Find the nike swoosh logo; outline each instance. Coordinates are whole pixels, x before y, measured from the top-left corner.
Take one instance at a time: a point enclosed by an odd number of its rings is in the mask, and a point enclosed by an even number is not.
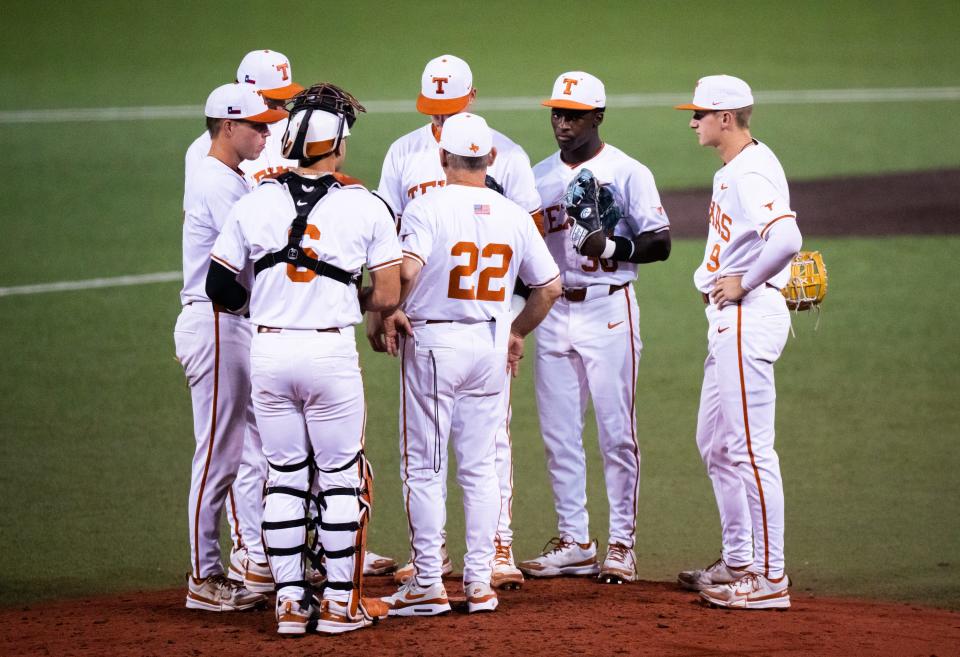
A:
[[[721,184],[720,188],[721,190],[725,190],[728,189],[728,186],[724,184]]]
[[[722,333],[729,329],[729,327],[718,328],[718,333]]]
[[[424,598],[426,594],[415,594],[407,593],[404,597],[408,600],[415,600],[419,599]]]
[[[716,102],[712,102],[713,107],[714,106],[718,105],[722,103],[722,101],[714,101]]]
[[[623,323],[623,320],[620,321],[615,323],[609,323],[608,321],[608,329],[612,329],[619,325]]]
[[[305,202],[297,200],[296,205],[299,207],[305,206],[308,204]]]

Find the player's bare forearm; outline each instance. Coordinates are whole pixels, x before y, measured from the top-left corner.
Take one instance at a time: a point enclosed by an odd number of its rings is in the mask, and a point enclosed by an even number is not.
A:
[[[669,230],[665,229],[656,232],[652,231],[642,233],[633,239],[617,236],[610,238],[599,232],[587,238],[578,250],[581,255],[589,257],[596,257],[640,264],[667,260],[671,250],[671,240]]]
[[[531,288],[531,294],[523,309],[514,320],[511,326],[511,333],[522,339],[537,327],[546,316],[556,301],[562,295],[562,286],[558,277],[544,287]]]
[[[418,277],[423,265],[418,259],[405,256],[400,266],[400,293],[399,304],[404,302]]]
[[[400,265],[396,265],[370,272],[371,285],[362,289],[359,296],[361,309],[364,312],[380,312],[392,310],[400,303]]]

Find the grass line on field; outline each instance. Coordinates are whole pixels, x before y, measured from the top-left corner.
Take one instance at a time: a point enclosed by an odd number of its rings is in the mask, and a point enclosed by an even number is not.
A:
[[[876,103],[960,100],[960,87],[918,87],[914,88],[869,88],[760,91],[754,93],[756,102],[764,104],[792,104]],[[202,113],[202,107],[195,105],[164,106],[72,108],[0,111],[0,124],[120,121],[143,121],[167,119],[193,119]],[[644,93],[611,95],[607,97],[607,107],[624,108],[669,107],[689,100],[689,92],[672,93]],[[518,97],[504,97],[478,98],[475,107],[477,112],[502,111],[541,110],[542,96],[522,96]],[[410,113],[415,111],[413,99],[398,100],[375,100],[364,103],[369,112],[384,114]]]
[[[168,271],[145,274],[110,277],[72,281],[66,281],[6,287],[0,287],[0,297],[21,295],[115,287],[177,281],[182,280],[182,271]]]

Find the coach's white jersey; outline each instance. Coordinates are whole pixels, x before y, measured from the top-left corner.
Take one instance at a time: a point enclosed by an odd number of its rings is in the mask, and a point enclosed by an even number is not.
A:
[[[180,294],[182,304],[198,301],[209,301],[205,291],[205,286],[211,250],[226,221],[228,214],[236,201],[250,191],[249,183],[242,175],[214,157],[204,155],[192,171],[185,184],[183,226],[183,266],[184,286]],[[248,285],[251,280],[249,276],[243,282]]]
[[[371,271],[400,264],[402,257],[393,219],[385,204],[360,185],[347,185],[330,189],[311,211],[301,244],[306,254],[351,272],[358,271],[365,265]],[[356,285],[348,285],[310,271],[282,263],[264,270],[255,278],[250,301],[250,322],[263,326],[298,329],[341,328],[357,324],[362,318]],[[291,225],[296,215],[293,198],[279,182],[269,179],[236,204],[211,253],[212,259],[237,272],[265,255],[279,250],[286,245]]]
[[[559,272],[535,226],[523,208],[491,189],[462,185],[451,185],[410,203],[404,213],[400,236],[404,256],[414,258],[424,265],[404,304],[404,311],[411,320],[444,320],[473,322],[486,321],[511,312],[511,296],[515,280],[518,276],[531,288],[542,287],[557,278]]]
[[[400,138],[391,145],[384,160],[378,193],[389,202],[397,216],[404,214],[407,206],[412,200],[445,185],[445,175],[440,164],[438,136],[431,123]],[[504,188],[504,195],[530,214],[542,208],[527,154],[521,147],[496,130],[491,130],[497,155],[493,164],[486,172]]]
[[[780,162],[767,146],[754,140],[754,145],[746,148],[717,172],[714,177],[712,197],[708,213],[709,232],[703,262],[694,274],[694,283],[701,292],[709,293],[720,276],[744,274],[755,261],[762,249],[767,229],[778,220],[797,216],[790,208],[788,185]],[[767,282],[778,288],[784,287],[789,281],[790,263]]]
[[[561,271],[564,288],[576,288],[599,284],[621,285],[636,279],[637,264],[609,259],[581,256],[574,250],[569,233],[573,221],[567,219],[563,198],[569,184],[583,168],[589,169],[602,185],[610,185],[621,200],[623,216],[615,230],[615,235],[632,238],[642,233],[668,228],[669,222],[660,200],[653,176],[648,168],[610,144],[605,144],[593,158],[574,167],[561,160],[559,151],[537,164],[533,170],[544,208],[545,240]]]
[[[297,166],[298,161],[283,158],[281,154],[281,144],[286,125],[286,119],[269,126],[270,133],[266,140],[266,144],[260,156],[255,160],[246,160],[241,163],[240,167],[252,185],[259,183],[265,176],[278,174]],[[211,146],[211,138],[208,131],[204,131],[189,147],[185,156],[185,176],[189,179],[192,169],[209,153]]]

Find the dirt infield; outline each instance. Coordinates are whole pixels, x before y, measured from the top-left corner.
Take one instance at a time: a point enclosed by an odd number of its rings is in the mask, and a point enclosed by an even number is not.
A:
[[[960,169],[842,178],[814,181],[790,182],[791,205],[797,213],[800,227],[805,236],[857,236],[950,234],[960,233]],[[676,237],[707,238],[706,213],[710,200],[710,190],[696,190],[665,192],[661,199],[671,221],[671,233]]]
[[[493,614],[465,614],[460,580],[446,582],[452,601],[461,600],[450,615],[430,618],[390,618],[373,627],[338,637],[311,635],[298,639],[279,639],[272,610],[220,614],[184,609],[185,589],[132,593],[116,597],[50,603],[0,610],[0,640],[8,657],[47,655],[59,657],[125,656],[192,657],[207,655],[226,657],[325,655],[496,656],[549,655],[553,657],[595,655],[707,656],[712,655],[819,655],[823,656],[882,655],[960,655],[960,613],[909,605],[811,597],[809,593],[794,592],[790,611],[728,611],[702,607],[695,596],[671,583],[643,582],[618,586],[603,585],[589,579],[563,578],[528,582],[522,590],[501,593],[501,607]],[[381,595],[393,592],[389,577],[369,578],[367,594]]]

